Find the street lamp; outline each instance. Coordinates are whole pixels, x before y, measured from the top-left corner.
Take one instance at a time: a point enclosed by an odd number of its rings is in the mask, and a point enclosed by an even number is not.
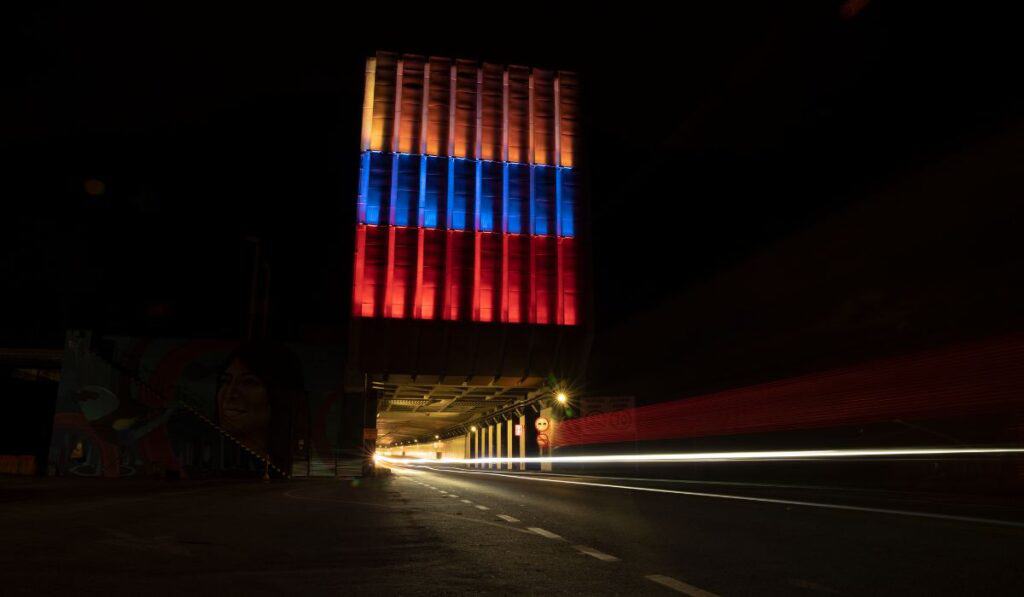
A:
[[[477,431],[477,427],[474,425],[473,424],[470,428],[470,432],[473,433],[474,433]]]
[[[561,391],[556,394],[556,399],[560,404],[564,404],[567,402],[568,398],[567,394]]]

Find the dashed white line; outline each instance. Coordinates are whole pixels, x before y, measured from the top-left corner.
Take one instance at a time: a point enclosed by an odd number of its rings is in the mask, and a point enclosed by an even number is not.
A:
[[[448,496],[453,498],[457,498],[460,497],[456,494],[450,493],[452,494],[448,494]]]
[[[668,588],[692,597],[717,597],[716,594],[703,590],[673,578],[662,575],[647,575],[645,578]]]
[[[475,507],[481,510],[489,510],[489,507],[481,505],[475,505]]]
[[[470,500],[466,499],[461,499],[460,501],[467,504],[472,504],[472,502]]]
[[[503,514],[498,514],[497,517],[510,523],[516,523],[521,522],[516,518],[509,515]]]
[[[619,558],[592,548],[586,546],[578,545],[574,548],[586,555],[593,557],[599,560],[608,562],[619,561]]]
[[[546,538],[559,540],[563,540],[563,537],[539,527],[528,527],[528,530],[533,532]]]
[[[650,487],[576,481],[480,471],[467,471],[451,469],[441,469],[425,466],[423,468],[458,474],[489,475],[523,480],[566,484],[646,492],[724,499],[745,502],[764,503],[871,513],[875,513],[984,524],[988,524],[1021,528],[1024,527],[1024,522],[943,514],[928,512],[900,510],[848,505],[738,495],[668,489]]]

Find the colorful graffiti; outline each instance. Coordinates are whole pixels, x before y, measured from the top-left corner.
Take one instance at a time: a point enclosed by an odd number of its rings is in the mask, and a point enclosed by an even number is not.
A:
[[[49,463],[50,474],[115,478],[136,475],[166,475],[174,477],[272,472],[288,476],[297,462],[305,463],[307,472],[313,462],[337,457],[343,419],[340,353],[326,348],[261,341],[192,340],[115,337],[94,338],[89,332],[71,332],[68,336],[59,391]]]

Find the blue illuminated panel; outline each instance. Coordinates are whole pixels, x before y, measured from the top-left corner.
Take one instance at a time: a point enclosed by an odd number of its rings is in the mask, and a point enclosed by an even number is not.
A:
[[[512,163],[508,165],[508,227],[506,232],[520,234],[529,232],[528,228],[529,218],[529,197],[530,171],[528,165]]]
[[[418,156],[402,154],[397,156],[398,169],[393,222],[396,226],[411,226],[417,223],[416,214],[419,192],[420,161]]]
[[[472,208],[475,198],[475,164],[474,160],[454,159],[449,161],[452,169],[452,187],[450,195],[452,218],[448,225],[449,229],[460,230],[466,230],[471,222]]]
[[[540,235],[555,235],[555,168],[542,166],[534,166],[533,187],[534,202],[533,219],[533,234]]]
[[[441,215],[447,198],[448,160],[444,158],[429,156],[426,160],[426,181],[424,193],[424,226],[430,228],[437,228],[443,224]]]
[[[494,162],[481,162],[481,171],[480,212],[479,231],[495,231],[500,223],[500,219],[502,184],[502,168],[500,163]]]
[[[379,153],[370,153],[366,201],[366,224],[377,225],[381,223],[383,211],[387,204],[390,196],[392,156]]]
[[[560,207],[559,211],[560,219],[560,236],[569,237],[574,236],[575,209],[576,179],[575,174],[572,170],[566,169],[559,169],[559,175]]]

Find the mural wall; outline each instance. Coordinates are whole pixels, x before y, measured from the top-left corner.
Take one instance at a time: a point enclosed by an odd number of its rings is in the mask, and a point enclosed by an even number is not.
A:
[[[259,341],[202,340],[119,337],[93,337],[88,331],[68,333],[49,459],[49,474],[106,477],[157,475],[179,477],[261,474],[268,470],[273,475],[329,474],[337,469],[339,457],[354,456],[346,449],[358,447],[345,423],[360,424],[361,404],[343,398],[341,348]]]

